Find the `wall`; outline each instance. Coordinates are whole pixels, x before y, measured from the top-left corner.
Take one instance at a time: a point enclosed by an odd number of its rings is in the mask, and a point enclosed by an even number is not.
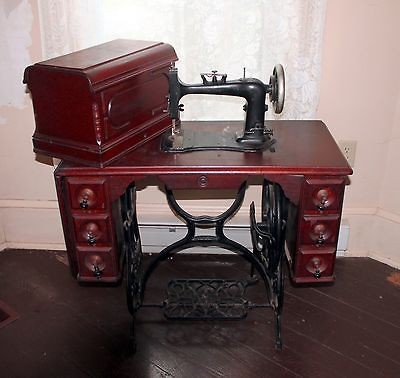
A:
[[[22,84],[23,72],[25,66],[41,59],[40,34],[36,1],[20,0],[8,0],[0,2],[0,25],[2,32],[0,36],[0,44],[3,57],[7,57],[12,64],[2,61],[0,67],[2,83],[0,109],[0,174],[1,178],[0,187],[0,218],[2,222],[2,232],[5,240],[2,246],[25,248],[50,248],[54,245],[59,248],[63,248],[63,240],[52,175],[53,167],[47,164],[40,164],[32,151],[31,138],[34,128],[32,108],[30,98],[25,92],[25,88]]]
[[[400,45],[398,45],[400,4],[397,0],[356,0],[352,1],[337,0],[328,2],[323,58],[321,92],[318,116],[327,123],[336,140],[357,140],[356,160],[351,185],[347,188],[344,215],[349,220],[351,233],[349,249],[349,253],[356,255],[370,255],[400,267],[400,254],[395,252],[391,246],[396,244],[391,242],[398,239],[395,230],[399,230],[400,201],[397,195],[400,183],[397,164],[400,122],[399,106],[400,96],[400,78],[397,73],[400,62]]]
[[[324,120],[337,140],[357,139],[357,153],[353,176],[346,195],[344,214],[351,228],[349,255],[370,255],[400,267],[400,256],[393,246],[400,236],[399,228],[400,204],[398,197],[400,182],[397,165],[399,158],[400,90],[399,75],[396,75],[400,62],[399,45],[396,37],[400,34],[400,24],[396,18],[400,11],[400,2],[393,0],[337,0],[328,2],[324,45],[320,104],[318,110],[318,117]],[[38,162],[31,149],[31,138],[34,128],[33,117],[29,96],[24,95],[22,106],[0,106],[0,156],[2,160],[0,171],[2,179],[0,186],[0,220],[3,228],[0,232],[0,246],[36,248],[63,248],[63,240],[52,175],[53,166]],[[7,14],[16,9],[32,19],[30,23],[15,26],[6,24],[9,47],[26,41],[24,30],[29,32],[29,50],[30,63],[41,59],[41,44],[36,0],[5,0],[0,5],[0,14]],[[155,220],[168,222],[173,220],[158,190],[152,186],[139,194],[145,215],[142,221],[151,223]],[[205,205],[214,212],[225,206],[218,199]],[[186,204],[199,211],[205,206],[189,200]],[[256,194],[259,189],[254,187],[247,198],[245,207]],[[245,216],[242,212],[235,221],[240,225]],[[0,71],[8,71],[1,63]],[[22,69],[18,77],[22,78]]]
[[[384,143],[387,153],[387,158],[383,174],[382,189],[380,193],[379,208],[377,212],[372,232],[376,239],[376,242],[371,250],[370,255],[389,264],[399,266],[400,254],[398,247],[400,242],[400,201],[399,197],[400,189],[399,169],[400,153],[400,87],[397,96],[397,105],[394,113],[393,124],[390,136]]]
[[[0,251],[3,250],[6,246],[6,241],[4,231],[2,219],[1,212],[0,214]]]

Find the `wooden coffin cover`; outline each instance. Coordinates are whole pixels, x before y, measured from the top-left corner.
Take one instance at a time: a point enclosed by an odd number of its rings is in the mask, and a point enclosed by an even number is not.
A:
[[[31,92],[35,116],[36,127],[33,137],[33,144],[35,152],[79,163],[102,167],[114,161],[140,145],[162,133],[171,126],[171,120],[167,113],[168,79],[167,73],[170,66],[177,58],[175,51],[170,45],[158,42],[123,40],[115,40],[110,42],[35,64],[25,69],[24,80]]]

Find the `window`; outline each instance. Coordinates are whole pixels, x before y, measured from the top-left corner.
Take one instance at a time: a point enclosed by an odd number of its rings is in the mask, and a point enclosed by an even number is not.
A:
[[[246,77],[256,77],[268,83],[274,64],[281,63],[286,70],[286,96],[285,109],[280,117],[288,119],[305,119],[314,117],[318,101],[321,59],[321,48],[326,4],[326,0],[254,0],[250,2],[233,0],[145,0],[39,0],[43,43],[45,58],[62,54],[117,38],[139,39],[168,42],[173,45],[179,57],[178,68],[181,79],[189,83],[200,82],[200,73],[215,69],[228,75],[228,79],[235,79],[243,76],[243,67],[246,67]],[[185,100],[184,119],[243,119],[242,100],[236,98],[200,99],[190,97]],[[272,112],[268,112],[268,117],[272,117]]]

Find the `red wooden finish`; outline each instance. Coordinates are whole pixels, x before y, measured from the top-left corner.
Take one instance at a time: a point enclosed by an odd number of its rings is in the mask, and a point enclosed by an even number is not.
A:
[[[161,139],[156,138],[111,164],[103,170],[92,170],[86,166],[64,162],[62,166],[72,171],[76,175],[84,175],[88,171],[92,175],[101,175],[125,174],[129,172],[146,175],[192,174],[209,174],[230,173],[240,175],[262,175],[269,174],[290,175],[297,174],[315,176],[346,176],[352,174],[352,170],[338,148],[327,127],[320,121],[268,121],[268,127],[274,129],[274,136],[277,140],[274,154],[269,151],[240,153],[231,151],[196,151],[188,153],[171,153],[160,151]],[[212,121],[202,122],[183,122],[183,129],[190,128],[198,131],[221,132],[226,126],[233,130],[242,130],[243,123],[239,121]],[[193,187],[189,183],[187,187]]]
[[[325,125],[320,121],[271,121],[268,126],[273,128],[276,140],[275,152],[268,151],[252,153],[225,151],[201,151],[186,153],[171,153],[160,151],[161,136],[141,146],[105,168],[95,168],[64,161],[57,169],[55,173],[66,241],[73,274],[90,281],[99,281],[86,267],[82,273],[83,261],[100,257],[107,266],[108,281],[113,276],[117,281],[121,272],[118,264],[121,223],[116,202],[131,182],[138,182],[147,177],[154,177],[172,189],[217,189],[238,188],[243,181],[255,178],[267,179],[280,184],[291,203],[289,213],[287,237],[287,255],[291,268],[292,279],[297,283],[330,281],[334,279],[334,261],[341,215],[344,188],[347,177],[352,171]],[[103,222],[96,230],[105,230],[103,219],[110,219],[110,230],[103,247],[108,246],[109,250],[98,250],[98,246],[85,244],[81,237],[82,224],[75,219],[85,219],[85,222],[94,223],[100,218]],[[242,122],[188,122],[183,124],[183,130],[190,128],[206,132],[217,132],[226,127],[242,129]],[[85,208],[80,205],[86,195],[89,206]],[[109,259],[111,267],[106,264]]]
[[[126,40],[116,40],[107,43],[32,65],[25,70],[24,80],[32,95],[36,124],[36,128],[33,138],[34,151],[40,153],[76,162],[102,167],[117,159],[146,141],[160,134],[171,126],[171,120],[167,113],[163,112],[167,107],[167,97],[169,90],[167,73],[172,62],[177,60],[174,49],[169,45],[164,43]]]

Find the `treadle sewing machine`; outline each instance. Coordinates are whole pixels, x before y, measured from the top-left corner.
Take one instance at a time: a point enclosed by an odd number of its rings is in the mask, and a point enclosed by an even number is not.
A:
[[[352,172],[325,125],[320,121],[264,121],[267,95],[276,113],[281,112],[284,104],[284,75],[282,66],[276,65],[267,85],[257,79],[245,78],[229,81],[225,75],[203,74],[201,84],[188,85],[180,82],[174,63],[177,59],[174,49],[167,44],[141,41],[118,40],[30,66],[26,69],[24,79],[32,95],[36,124],[33,140],[34,151],[63,159],[55,172],[58,199],[71,271],[80,282],[102,283],[120,281],[125,261],[129,310],[134,318],[139,308],[146,305],[145,291],[148,280],[162,261],[180,251],[196,246],[217,246],[235,252],[250,262],[252,275],[258,274],[265,286],[267,305],[274,310],[276,321],[276,346],[282,347],[280,318],[282,310],[283,290],[282,262],[285,254],[289,264],[291,280],[296,283],[330,282],[334,280],[334,266],[344,190],[347,178]],[[246,288],[253,280],[190,279],[173,280],[168,287],[168,298],[160,304],[168,318],[242,318],[253,304],[244,298]],[[144,272],[139,228],[136,212],[136,185],[148,177],[157,178],[165,187],[168,205],[187,225],[187,236],[162,249]],[[240,96],[245,99],[246,123],[235,121],[180,122],[181,97],[192,94]],[[228,210],[218,216],[192,216],[179,206],[173,193],[176,189],[239,189],[236,198]],[[227,237],[224,232],[224,224],[242,205],[248,179],[255,177],[263,179],[260,222],[256,221],[254,201],[250,208],[250,229],[253,246],[252,251]],[[214,235],[196,236],[196,227],[215,229]]]

